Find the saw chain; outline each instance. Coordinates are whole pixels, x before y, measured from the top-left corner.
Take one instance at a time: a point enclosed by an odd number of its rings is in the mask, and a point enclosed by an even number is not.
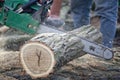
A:
[[[91,41],[81,37],[80,39],[84,45],[83,51],[87,52],[89,54],[99,57],[103,58],[109,60],[107,59],[112,59],[114,55],[114,52],[109,48],[101,44],[97,44],[97,43]]]

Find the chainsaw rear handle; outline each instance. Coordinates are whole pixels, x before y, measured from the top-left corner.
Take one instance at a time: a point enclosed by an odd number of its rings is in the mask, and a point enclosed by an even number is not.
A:
[[[40,0],[30,0],[27,4],[23,5],[22,8],[23,10],[29,7],[39,1]]]
[[[47,1],[49,1],[49,4],[53,2],[53,0],[31,0],[26,4],[22,6],[22,8],[23,10],[29,7],[37,2],[39,2],[39,3],[44,5]]]
[[[39,0],[30,0],[29,2],[25,4],[21,7],[16,10],[16,13],[20,13],[24,11],[26,9],[31,6],[37,2],[39,2]]]

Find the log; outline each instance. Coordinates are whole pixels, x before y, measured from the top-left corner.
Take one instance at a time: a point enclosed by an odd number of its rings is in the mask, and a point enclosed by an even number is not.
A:
[[[27,41],[31,39],[33,37],[30,35],[17,35],[15,34],[13,35],[6,36],[2,35],[0,37],[0,72],[3,71],[14,69],[18,68],[22,68],[21,65],[19,55],[20,55],[19,52],[20,47]]]
[[[72,60],[82,56],[86,54],[83,50],[84,45],[82,43],[80,40],[80,37],[86,38],[92,41],[100,41],[101,39],[101,33],[96,29],[92,26],[88,25],[87,26],[83,26],[82,28],[77,29],[70,32],[61,34],[53,33],[48,33],[40,34],[30,40],[31,41],[24,45],[23,46],[20,51],[20,56],[21,62],[23,67],[29,75],[35,78],[41,77],[45,77],[49,75],[50,73],[54,73],[60,70],[61,67]]]
[[[13,69],[20,68],[21,68],[20,60],[19,53],[18,51],[6,51],[1,49],[0,52],[0,72],[1,72]]]
[[[19,51],[20,47],[27,41],[31,39],[33,36],[31,35],[14,35],[16,34],[8,36],[1,35],[0,38],[0,48],[8,51],[8,50],[11,51]]]

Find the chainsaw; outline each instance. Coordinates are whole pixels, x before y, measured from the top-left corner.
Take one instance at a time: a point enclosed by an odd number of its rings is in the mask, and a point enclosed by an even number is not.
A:
[[[0,0],[0,24],[5,25],[9,27],[17,29],[29,34],[44,33],[49,33],[47,32],[52,33],[50,32],[55,33],[65,33],[63,32],[62,31],[51,28],[52,27],[43,26],[39,28],[39,25],[42,24],[47,16],[48,11],[53,1],[54,0],[41,0],[41,2],[38,1],[40,0]],[[83,51],[87,52],[87,53],[95,56],[100,57],[107,59],[112,59],[113,57],[113,51],[110,49],[100,44],[95,43],[83,38],[80,38],[80,39],[84,45],[84,47]]]
[[[26,33],[30,34],[34,34],[36,33],[39,26],[43,21],[44,23],[44,21],[47,16],[48,11],[53,1],[54,0],[40,0],[42,1],[38,0],[0,0],[0,24],[5,25],[8,27],[15,28],[15,29],[20,30]]]

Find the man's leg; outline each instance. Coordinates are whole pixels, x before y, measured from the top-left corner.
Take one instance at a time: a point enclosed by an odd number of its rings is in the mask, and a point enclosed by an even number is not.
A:
[[[90,22],[90,10],[92,2],[92,0],[71,0],[71,7],[72,15],[74,22],[74,27],[76,28],[80,27],[84,25],[88,25]]]
[[[50,26],[60,27],[64,25],[65,23],[60,17],[60,11],[62,3],[62,0],[53,0],[53,3],[50,10],[49,17],[46,19],[45,24],[49,25]]]
[[[115,34],[116,30],[117,18],[117,13],[118,5],[117,4],[118,0],[95,0],[96,6],[96,13],[99,17],[100,16],[101,27],[100,30],[103,35],[103,45],[108,46],[106,47],[112,48],[112,44]]]

